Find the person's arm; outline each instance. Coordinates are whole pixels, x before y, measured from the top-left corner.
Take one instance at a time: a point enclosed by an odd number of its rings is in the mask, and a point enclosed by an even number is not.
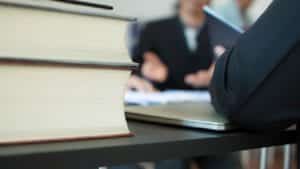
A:
[[[145,26],[141,32],[141,33],[138,45],[137,45],[135,54],[132,57],[133,61],[137,62],[138,63],[143,63],[144,59],[144,57],[143,59],[145,53],[154,49],[154,44],[155,44],[154,40],[154,36],[153,29],[151,25],[152,24],[149,24]]]
[[[161,61],[157,51],[157,36],[160,36],[159,32],[157,29],[157,24],[152,23],[148,23],[144,28],[141,34],[138,46],[137,46],[135,54],[132,58],[134,61],[140,63],[139,74],[141,76],[146,79],[159,89],[164,89],[165,81],[167,81],[168,77],[168,67]]]
[[[250,128],[262,129],[265,127],[270,128],[267,123],[272,124],[272,121],[280,120],[280,113],[272,112],[265,112],[261,111],[262,107],[266,110],[268,109],[262,106],[275,106],[273,105],[265,105],[258,107],[251,107],[251,111],[248,112],[249,106],[245,106],[250,103],[258,88],[261,87],[268,77],[285,57],[299,41],[300,33],[300,25],[298,21],[300,16],[300,1],[292,0],[276,0],[271,5],[251,29],[242,36],[235,47],[231,50],[226,52],[217,62],[215,68],[213,77],[210,88],[212,96],[212,102],[217,111],[226,115],[234,121],[245,127]],[[260,112],[265,114],[257,114],[254,112]],[[254,98],[263,100],[264,99],[263,98]],[[274,126],[279,126],[281,125],[274,124]],[[282,125],[286,127],[288,125]]]

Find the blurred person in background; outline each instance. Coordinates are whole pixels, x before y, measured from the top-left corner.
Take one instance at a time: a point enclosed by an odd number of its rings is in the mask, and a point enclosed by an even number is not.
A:
[[[151,22],[145,25],[141,33],[136,47],[130,48],[132,57],[134,61],[140,63],[140,69],[138,75],[133,75],[128,83],[129,87],[140,91],[151,92],[169,89],[184,89],[193,90],[206,89],[210,83],[212,72],[216,58],[225,52],[224,46],[213,46],[210,41],[209,29],[203,7],[209,4],[211,0],[179,0],[176,8],[176,12],[175,16]],[[164,161],[155,163],[154,167],[159,169],[178,168],[209,169],[219,169],[224,168],[233,169],[237,169],[241,168],[239,158],[240,157],[230,154],[219,156],[201,157],[191,160],[182,161],[180,160]],[[142,165],[134,165],[129,168],[139,167]],[[190,164],[189,161],[193,161],[191,166],[185,164]],[[134,28],[131,33],[135,34]]]
[[[263,13],[270,5],[271,4],[273,0],[234,0],[237,2],[243,22],[243,26],[246,30],[250,28]]]
[[[272,0],[212,0],[210,7],[232,24],[245,29],[245,30],[249,29],[265,10],[271,4]]]
[[[253,22],[253,17],[250,16],[248,11],[253,3],[254,3],[254,0],[236,0],[242,17],[243,21],[243,27],[246,29],[250,27],[253,24],[254,20]]]
[[[238,3],[237,4],[237,0],[212,0],[210,6],[214,11],[224,18],[224,20],[225,20],[233,25],[237,26],[238,27],[243,28],[244,26],[243,18],[242,18]]]
[[[255,16],[254,18],[249,11],[253,6],[255,0],[213,0],[211,4],[211,8],[221,15],[226,20],[230,23],[244,29],[250,28],[249,27],[253,24]]]
[[[132,88],[143,91],[152,91],[170,89],[206,89],[210,82],[213,67],[216,56],[220,55],[226,50],[221,46],[214,46],[210,43],[209,30],[204,12],[202,8],[210,2],[209,0],[180,0],[176,8],[177,10],[176,15],[172,17],[148,23],[143,30],[140,36],[139,43],[132,56],[133,60],[141,64],[140,71],[140,76],[133,76],[129,82],[129,87]]]

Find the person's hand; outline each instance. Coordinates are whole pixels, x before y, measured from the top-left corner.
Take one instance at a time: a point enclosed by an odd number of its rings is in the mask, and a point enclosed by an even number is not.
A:
[[[157,88],[156,90],[155,87],[149,82],[144,79],[141,78],[135,75],[134,75],[130,77],[127,83],[127,87],[130,91],[130,89],[134,89],[138,91],[145,92],[157,92]]]
[[[190,85],[194,87],[208,87],[210,84],[213,74],[215,67],[215,66],[213,63],[208,70],[201,70],[195,73],[190,74],[186,75],[184,80],[186,84]],[[214,53],[217,57],[221,57],[226,51],[225,47],[221,45],[216,45],[214,48]]]
[[[184,80],[186,84],[188,84],[194,87],[208,87],[212,78],[215,66],[214,67],[214,63],[208,70],[201,70],[195,73],[186,75]]]
[[[150,80],[161,83],[166,81],[166,80],[168,76],[168,70],[167,66],[163,63],[161,61],[157,55],[155,53],[151,52],[146,52],[144,55],[144,62],[141,69],[143,76]]]

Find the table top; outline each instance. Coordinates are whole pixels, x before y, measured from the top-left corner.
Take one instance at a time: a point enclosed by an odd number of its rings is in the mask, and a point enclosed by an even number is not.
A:
[[[57,169],[95,169],[101,166],[112,165],[117,165],[145,161],[174,159],[179,159],[200,156],[217,154],[267,146],[279,145],[296,142],[296,131],[291,130],[277,133],[253,133],[238,131],[233,132],[221,133],[196,129],[183,128],[172,126],[162,125],[133,121],[129,121],[129,128],[136,135],[132,137],[96,140],[92,140],[69,142],[51,143],[24,145],[4,146],[0,147],[0,166],[4,169],[30,168]]]

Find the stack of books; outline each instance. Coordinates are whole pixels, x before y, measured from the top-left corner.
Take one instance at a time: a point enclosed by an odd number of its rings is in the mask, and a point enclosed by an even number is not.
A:
[[[57,141],[125,136],[130,135],[125,118],[123,100],[126,83],[131,71],[136,66],[131,61],[125,45],[125,34],[127,25],[130,19],[112,15],[111,6],[86,3],[76,3],[80,1],[54,1],[46,0],[42,1],[32,0],[0,0],[0,82],[0,144],[31,143],[49,141]]]

